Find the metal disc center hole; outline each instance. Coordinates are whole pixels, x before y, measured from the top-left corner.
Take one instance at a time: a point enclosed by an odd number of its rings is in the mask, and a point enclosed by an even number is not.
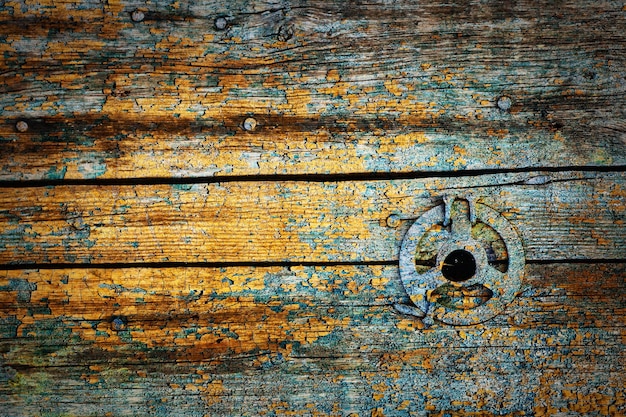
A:
[[[454,250],[445,258],[442,269],[443,276],[449,280],[455,282],[461,282],[470,279],[476,272],[476,262],[474,256],[469,252],[465,250]]]

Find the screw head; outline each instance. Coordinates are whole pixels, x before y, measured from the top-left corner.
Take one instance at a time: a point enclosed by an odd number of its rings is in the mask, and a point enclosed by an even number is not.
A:
[[[228,22],[226,18],[222,16],[218,17],[217,17],[214,22],[214,25],[216,29],[221,31],[226,29],[228,26]]]
[[[18,132],[26,132],[29,128],[28,124],[24,121],[18,121],[16,124],[16,128]]]
[[[134,10],[131,14],[131,19],[135,22],[140,22],[144,20],[145,16],[145,15],[142,11],[138,10]]]
[[[254,131],[257,125],[257,121],[253,118],[250,117],[250,118],[245,119],[244,123],[243,121],[243,126],[244,130],[249,131]]]
[[[502,96],[498,98],[497,103],[498,108],[503,111],[509,111],[512,106],[512,100],[510,97],[506,96]]]

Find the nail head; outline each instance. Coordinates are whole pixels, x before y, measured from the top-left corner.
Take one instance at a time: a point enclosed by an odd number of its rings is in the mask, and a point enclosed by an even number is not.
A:
[[[401,217],[396,214],[391,214],[391,215],[387,217],[386,222],[388,227],[390,227],[394,228],[399,226],[401,222]]]
[[[215,19],[214,24],[216,29],[219,30],[224,30],[227,28],[228,24],[228,22],[226,18],[224,17],[219,17]]]
[[[512,105],[512,100],[510,97],[506,96],[502,96],[498,98],[497,103],[498,108],[503,111],[509,111]]]
[[[257,125],[257,121],[253,118],[248,118],[244,120],[243,126],[244,130],[249,131],[254,131]]]
[[[112,329],[116,331],[120,331],[125,329],[126,327],[126,321],[120,317],[117,317],[112,320]]]
[[[16,129],[20,132],[25,132],[27,131],[29,127],[27,123],[24,121],[18,121],[16,124]]]
[[[144,20],[145,16],[145,15],[142,11],[138,10],[134,10],[131,15],[131,19],[135,22],[140,22]]]

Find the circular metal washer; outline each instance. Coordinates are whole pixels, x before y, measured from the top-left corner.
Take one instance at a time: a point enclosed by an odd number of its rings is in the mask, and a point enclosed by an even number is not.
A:
[[[416,220],[407,232],[403,239],[400,252],[400,275],[402,283],[412,301],[424,314],[448,324],[457,325],[469,325],[487,321],[500,313],[519,291],[524,271],[525,259],[522,243],[514,228],[502,215],[486,205],[469,201],[469,215],[462,200],[453,200],[447,209],[444,203],[429,210]],[[416,268],[416,252],[423,237],[433,226],[446,224],[451,221],[451,231],[448,240],[440,246],[437,254],[435,267],[424,273],[419,273]],[[489,264],[487,254],[482,244],[471,236],[472,225],[479,220],[497,232],[505,245],[508,256],[508,268],[506,272],[502,272]],[[453,282],[444,277],[442,270],[446,257],[455,250],[468,251],[475,260],[476,270],[471,278],[462,282]],[[434,295],[443,288],[463,295],[477,288],[490,295],[486,300],[478,305],[465,308],[456,307],[440,301]]]

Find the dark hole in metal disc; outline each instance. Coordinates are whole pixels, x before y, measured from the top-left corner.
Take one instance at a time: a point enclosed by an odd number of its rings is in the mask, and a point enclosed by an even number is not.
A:
[[[465,250],[454,250],[445,258],[442,270],[444,277],[453,282],[461,282],[470,279],[476,272],[476,263],[473,255],[469,252]]]

